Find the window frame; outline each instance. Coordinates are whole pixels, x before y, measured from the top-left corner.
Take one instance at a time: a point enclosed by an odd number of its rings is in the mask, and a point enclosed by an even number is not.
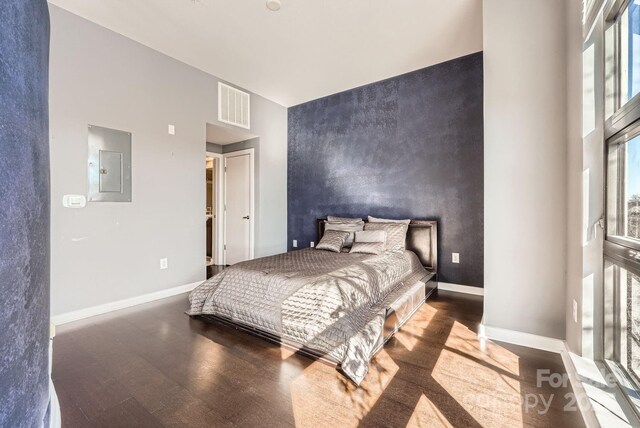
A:
[[[623,193],[624,189],[619,186],[615,189],[612,189],[609,180],[610,171],[609,154],[612,146],[619,146],[627,143],[635,138],[640,136],[640,119],[630,125],[625,130],[614,137],[606,141],[605,146],[605,205],[605,240],[627,248],[640,251],[640,240],[636,240],[619,234],[619,229],[620,223],[616,222],[616,230],[614,234],[610,229],[609,219],[613,208],[609,202],[609,195],[611,191],[617,192],[616,199],[615,213],[617,217],[626,202]],[[624,162],[618,161],[618,176],[622,172],[621,168],[624,167]]]
[[[621,225],[617,218],[626,203],[624,195],[624,186],[618,186],[621,181],[619,176],[626,164],[624,159],[616,159],[617,174],[615,183],[610,182],[610,171],[609,154],[612,147],[627,143],[640,135],[640,93],[635,95],[622,106],[621,99],[621,18],[632,0],[614,0],[606,10],[602,34],[604,46],[605,90],[605,104],[609,95],[613,95],[613,107],[609,117],[604,116],[604,180],[605,184],[603,262],[604,276],[603,325],[602,346],[603,356],[602,360],[608,372],[612,374],[621,390],[627,392],[623,394],[636,416],[640,419],[640,410],[627,391],[631,389],[636,391],[640,390],[640,384],[615,357],[615,342],[610,342],[614,336],[619,338],[620,332],[615,330],[622,327],[612,322],[620,315],[620,306],[615,299],[619,292],[620,268],[640,276],[640,240],[625,237],[619,233]],[[607,67],[608,43],[606,37],[611,27],[615,27],[613,31],[612,88],[607,80]],[[613,284],[607,285],[606,263],[613,264]],[[611,209],[616,211],[615,231],[611,231],[610,219]],[[609,195],[611,191],[616,192],[616,204],[609,204]],[[608,314],[606,303],[607,299],[613,300],[613,306]],[[607,296],[612,290],[613,296]],[[603,111],[607,112],[606,103]],[[613,94],[607,92],[613,89]]]
[[[640,252],[623,248],[616,244],[605,241],[604,246],[605,280],[605,294],[607,294],[607,288],[612,287],[614,292],[613,299],[614,306],[609,318],[604,320],[605,325],[610,324],[614,331],[610,334],[606,327],[603,336],[603,356],[602,361],[608,372],[612,375],[621,391],[624,391],[624,397],[637,418],[640,418],[639,402],[633,400],[640,394],[640,379],[637,374],[633,373],[619,361],[615,359],[617,350],[615,346],[615,340],[620,341],[620,331],[614,328],[615,319],[619,316],[621,310],[619,302],[620,281],[619,271],[620,267],[633,275],[640,276]],[[614,270],[613,279],[614,283],[608,286],[606,282],[606,262],[611,263]]]
[[[614,46],[613,70],[614,80],[614,102],[613,111],[610,117],[605,118],[605,139],[609,139],[634,123],[640,118],[640,92],[631,97],[623,106],[621,103],[622,95],[620,91],[621,87],[621,18],[624,12],[633,0],[617,0],[609,8],[606,14],[604,33],[605,38],[608,30],[615,25],[613,46]],[[605,39],[605,61],[606,63],[606,50],[607,42]]]

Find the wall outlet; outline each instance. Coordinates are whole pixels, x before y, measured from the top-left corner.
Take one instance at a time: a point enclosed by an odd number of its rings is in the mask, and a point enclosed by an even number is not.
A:
[[[166,258],[161,258],[160,261],[160,268],[161,270],[169,268],[168,267],[168,259]]]
[[[455,264],[459,263],[459,253],[452,253],[452,263],[457,263]]]
[[[576,300],[574,298],[573,300],[573,319],[576,324],[578,320],[578,304]]]
[[[170,124],[168,126],[168,134],[171,135],[175,135],[175,126]]]
[[[293,245],[292,243],[293,248],[297,248],[298,244],[297,240],[293,240]]]
[[[315,242],[313,241],[310,242],[310,246],[311,248],[315,247]]]

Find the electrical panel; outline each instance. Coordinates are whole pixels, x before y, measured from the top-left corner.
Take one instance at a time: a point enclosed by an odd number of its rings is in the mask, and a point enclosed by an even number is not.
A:
[[[88,201],[93,202],[131,202],[132,198],[131,179],[131,142],[132,138],[131,133],[97,126],[88,125],[88,141],[89,155],[88,159],[89,189]]]

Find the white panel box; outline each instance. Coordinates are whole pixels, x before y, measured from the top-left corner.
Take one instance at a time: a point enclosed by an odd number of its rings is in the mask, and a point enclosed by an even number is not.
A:
[[[132,198],[131,161],[131,133],[97,126],[89,125],[88,130],[88,140],[89,156],[88,160],[89,192],[88,200],[92,202],[131,202]]]

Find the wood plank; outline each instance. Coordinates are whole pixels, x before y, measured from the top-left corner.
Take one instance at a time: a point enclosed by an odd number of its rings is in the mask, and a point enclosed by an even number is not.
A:
[[[565,373],[559,355],[512,345],[480,341],[476,335],[483,308],[482,297],[438,291],[415,315],[375,358],[361,387],[357,388],[331,367],[291,353],[273,344],[226,326],[189,318],[183,311],[188,308],[187,294],[173,297],[65,326],[54,340],[53,378],[61,403],[64,427],[117,426],[411,426],[584,426],[579,412],[563,412],[569,387],[552,388],[548,385],[537,386],[537,369],[548,369],[552,372]],[[553,399],[546,413],[525,407],[525,398],[531,394]]]

